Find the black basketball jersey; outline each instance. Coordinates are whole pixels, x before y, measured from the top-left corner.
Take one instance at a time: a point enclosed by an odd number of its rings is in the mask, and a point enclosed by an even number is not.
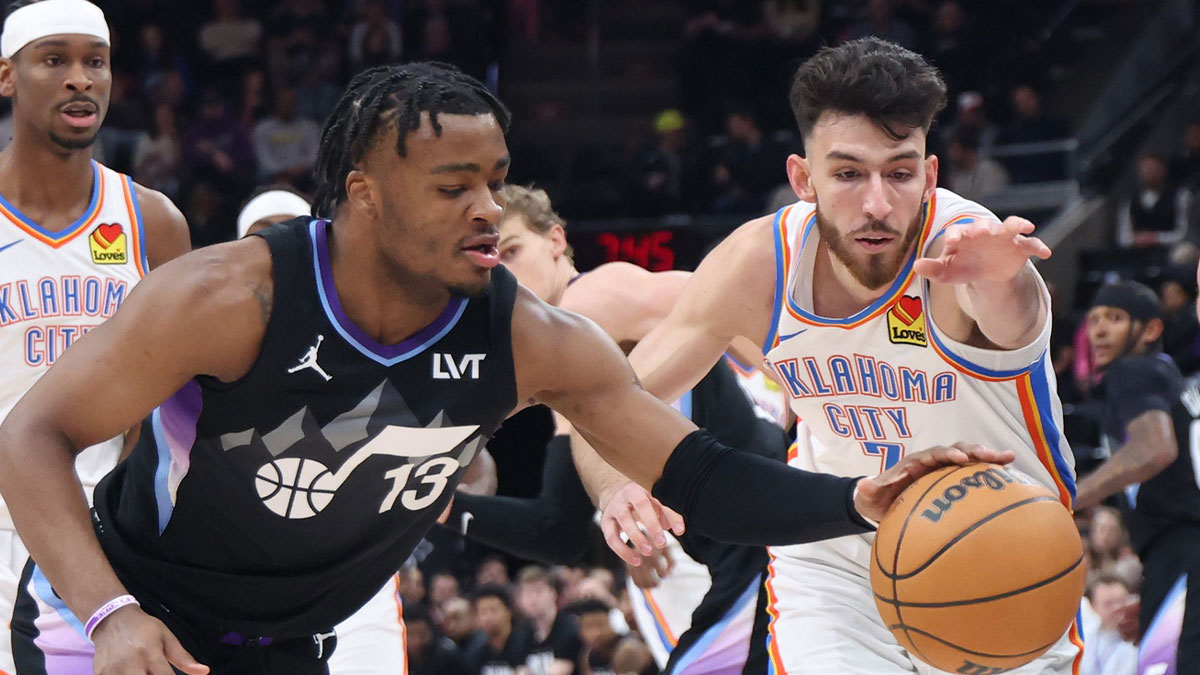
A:
[[[1171,416],[1179,449],[1177,459],[1161,472],[1143,483],[1127,488],[1126,493],[1131,508],[1127,516],[1132,545],[1139,554],[1159,536],[1174,528],[1200,528],[1200,488],[1191,449],[1200,438],[1192,440],[1194,422],[1200,417],[1200,393],[1194,385],[1187,385],[1175,364],[1167,357],[1160,355],[1130,355],[1118,359],[1106,369],[1098,394],[1102,398],[1105,440],[1113,453],[1125,443],[1128,423],[1150,410],[1161,410]]]
[[[229,384],[198,376],[157,408],[144,425],[136,450],[95,491],[100,540],[123,581],[180,615],[251,635],[291,638],[326,630],[356,610],[398,569],[447,504],[464,469],[517,403],[510,328],[517,282],[502,266],[494,269],[489,287],[478,297],[454,299],[432,323],[398,345],[379,345],[351,322],[341,308],[330,267],[326,221],[297,219],[263,232],[273,259],[274,300],[260,355],[244,378]]]

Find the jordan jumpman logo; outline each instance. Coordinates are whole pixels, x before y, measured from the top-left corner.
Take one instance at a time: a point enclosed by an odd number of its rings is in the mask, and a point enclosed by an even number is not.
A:
[[[306,353],[300,360],[298,364],[287,371],[289,374],[310,368],[316,371],[325,381],[329,381],[333,378],[325,372],[317,362],[319,348],[323,341],[323,335],[317,335],[317,341]]]

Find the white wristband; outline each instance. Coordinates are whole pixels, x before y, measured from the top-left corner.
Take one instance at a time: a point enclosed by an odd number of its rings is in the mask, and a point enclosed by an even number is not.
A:
[[[92,635],[97,626],[108,616],[117,610],[128,605],[141,605],[132,595],[125,594],[112,599],[99,607],[91,616],[88,620],[85,626],[85,634],[88,640],[92,640]]]

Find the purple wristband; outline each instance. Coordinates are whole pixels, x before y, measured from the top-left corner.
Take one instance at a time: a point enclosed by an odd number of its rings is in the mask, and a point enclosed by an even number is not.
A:
[[[132,595],[126,594],[112,599],[99,607],[91,616],[88,620],[85,626],[85,635],[90,641],[94,631],[101,621],[117,610],[128,605],[141,605]]]

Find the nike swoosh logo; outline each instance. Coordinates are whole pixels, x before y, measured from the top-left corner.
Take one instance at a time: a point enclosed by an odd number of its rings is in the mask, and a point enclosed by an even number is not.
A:
[[[0,247],[0,253],[7,249],[18,244],[24,240],[18,240]]]
[[[780,340],[781,342],[795,337],[803,333],[807,332],[808,329],[803,329],[798,331],[791,334],[785,335],[780,335]]]

